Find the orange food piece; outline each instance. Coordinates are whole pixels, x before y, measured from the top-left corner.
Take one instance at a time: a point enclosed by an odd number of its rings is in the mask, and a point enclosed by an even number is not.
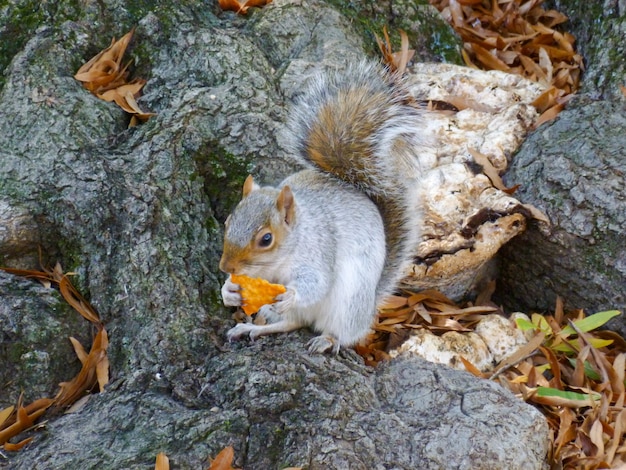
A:
[[[231,281],[241,287],[241,293],[243,301],[242,309],[247,315],[251,315],[257,312],[264,305],[274,303],[276,296],[286,292],[286,288],[282,285],[278,284],[273,284],[261,278],[253,278],[243,275],[231,275]]]

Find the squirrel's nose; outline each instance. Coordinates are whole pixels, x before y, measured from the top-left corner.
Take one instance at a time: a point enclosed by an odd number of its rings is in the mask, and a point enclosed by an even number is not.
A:
[[[223,254],[220,260],[219,265],[219,269],[223,272],[227,274],[235,274],[235,270],[236,268],[235,264],[230,258],[225,255],[227,254]]]

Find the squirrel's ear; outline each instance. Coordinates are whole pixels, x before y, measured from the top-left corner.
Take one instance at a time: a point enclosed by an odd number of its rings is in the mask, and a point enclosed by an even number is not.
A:
[[[248,176],[245,181],[243,187],[243,198],[247,197],[249,193],[257,189],[259,189],[259,185],[255,183],[253,178],[252,175],[248,175]]]
[[[277,199],[276,203],[278,211],[280,212],[286,224],[289,225],[293,223],[295,216],[295,201],[294,196],[289,186],[284,186],[281,191]]]

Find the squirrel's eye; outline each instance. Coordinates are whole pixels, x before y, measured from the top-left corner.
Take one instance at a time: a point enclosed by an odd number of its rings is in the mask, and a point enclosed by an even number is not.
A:
[[[273,238],[272,233],[268,232],[261,237],[259,241],[259,245],[262,247],[268,247],[271,245]]]

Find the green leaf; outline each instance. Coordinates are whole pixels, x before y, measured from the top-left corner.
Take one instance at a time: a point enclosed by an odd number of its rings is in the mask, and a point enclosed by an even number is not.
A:
[[[536,371],[543,374],[546,370],[550,370],[551,369],[551,365],[548,363],[538,366],[535,366]]]
[[[523,331],[533,330],[537,327],[532,323],[524,318],[520,317],[515,320],[518,328]]]
[[[585,376],[586,376],[591,379],[596,381],[600,381],[601,377],[591,365],[589,361],[585,361],[584,364],[584,370]],[[568,360],[573,368],[577,367],[576,366],[576,359],[572,358],[568,358]]]
[[[591,399],[596,400],[600,400],[600,394],[595,393],[593,394],[586,394],[575,392],[559,390],[554,388],[538,386],[537,389],[537,395],[541,397],[556,397],[568,400],[588,401]]]
[[[580,331],[585,332],[591,331],[596,329],[608,322],[612,318],[622,313],[616,310],[611,310],[597,313],[576,321],[574,323]],[[568,324],[559,334],[561,337],[565,338],[577,332]]]
[[[597,338],[588,338],[589,342],[593,348],[598,349],[605,347],[613,343],[613,340],[608,340]],[[568,345],[564,343],[559,344],[550,348],[554,351],[569,353],[574,352]],[[576,339],[570,340],[569,343],[573,345],[577,350],[581,349],[580,341],[577,337]]]
[[[532,317],[532,321],[536,328],[543,332],[547,336],[552,336],[554,333],[544,316],[533,312]]]

